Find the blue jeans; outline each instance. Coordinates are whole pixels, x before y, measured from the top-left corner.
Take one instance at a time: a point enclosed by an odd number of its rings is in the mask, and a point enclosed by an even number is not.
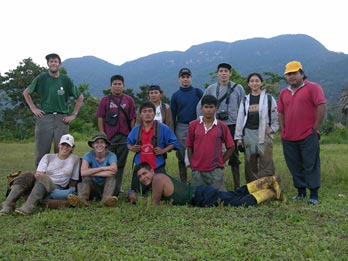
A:
[[[76,196],[76,191],[75,187],[72,187],[68,189],[60,189],[58,188],[53,190],[47,197],[47,199],[62,200],[66,200],[69,194],[75,194]]]

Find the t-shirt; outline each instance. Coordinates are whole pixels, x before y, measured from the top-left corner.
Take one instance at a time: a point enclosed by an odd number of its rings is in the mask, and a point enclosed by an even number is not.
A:
[[[40,108],[46,113],[55,112],[64,113],[68,113],[68,101],[69,97],[79,98],[80,94],[78,88],[74,85],[72,81],[68,76],[64,74],[60,74],[58,78],[51,77],[48,72],[43,72],[34,79],[28,87],[29,92],[30,94],[34,92],[38,93],[41,97],[40,102]]]
[[[136,119],[136,114],[135,103],[132,97],[127,95],[123,94],[119,96],[113,95],[111,101],[109,95],[102,98],[99,104],[97,109],[96,116],[104,119],[104,130],[106,134],[108,139],[111,141],[113,137],[117,134],[121,134],[125,136],[129,134],[130,130],[128,126],[127,118],[122,111],[118,109],[118,107],[113,100],[120,104],[120,105],[124,110],[127,114],[129,121]],[[108,110],[118,114],[118,118],[116,126],[109,125],[106,121],[106,117]]]
[[[260,95],[255,96],[250,94],[250,104],[248,110],[248,116],[247,121],[245,125],[245,128],[256,130],[259,128],[259,105]]]
[[[90,150],[90,151],[86,153],[83,157],[83,160],[87,161],[89,165],[89,168],[95,168],[109,166],[111,165],[111,163],[117,162],[117,158],[115,154],[113,152],[109,151],[108,150],[105,158],[104,161],[100,162],[96,160],[94,152],[94,150]],[[101,186],[104,185],[105,179],[105,177],[94,176],[93,179],[94,182]]]
[[[278,101],[278,112],[284,114],[284,127],[281,133],[282,140],[283,139],[291,141],[295,141],[304,139],[313,133],[312,129],[314,125],[316,119],[317,109],[318,105],[325,103],[325,98],[323,90],[320,85],[309,81],[305,80],[303,86],[298,89],[294,94],[290,87],[283,90],[280,94]]]
[[[174,190],[171,196],[162,196],[161,200],[166,201],[174,205],[182,205],[191,204],[192,192],[190,185],[184,183],[168,175],[167,175],[171,180],[173,182]]]
[[[79,180],[79,170],[80,160],[78,156],[72,154],[66,159],[60,159],[57,154],[45,154],[42,159],[41,159],[37,168],[37,172],[45,172],[50,178],[53,183],[63,188],[67,187],[69,183],[70,179],[75,180]]]

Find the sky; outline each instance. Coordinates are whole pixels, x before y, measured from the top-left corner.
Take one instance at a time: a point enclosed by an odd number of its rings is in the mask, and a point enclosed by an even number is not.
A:
[[[34,62],[42,66],[46,66],[45,55],[53,52],[59,54],[64,62],[65,59],[92,55],[111,63],[117,65],[159,52],[168,51],[185,51],[194,45],[215,41],[233,42],[257,37],[270,38],[285,34],[306,34],[319,41],[330,51],[341,52],[348,54],[348,44],[345,0],[293,0],[288,2],[279,0],[174,0],[61,0],[57,1],[37,0],[2,0],[0,6],[1,10],[0,21],[0,74],[16,68],[22,60],[31,57]]]

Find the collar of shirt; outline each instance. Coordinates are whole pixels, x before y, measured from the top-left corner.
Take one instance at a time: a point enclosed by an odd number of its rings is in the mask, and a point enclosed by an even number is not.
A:
[[[214,125],[218,126],[217,125],[217,120],[215,117],[213,123],[208,129],[206,126],[203,120],[203,116],[199,116],[200,124],[203,124],[205,130],[205,134],[207,134],[208,131],[211,130]]]
[[[287,87],[287,88],[292,94],[293,96],[295,92],[301,88],[304,87],[305,83],[305,81],[303,81],[302,85],[297,88],[296,91],[293,90],[289,84]]]

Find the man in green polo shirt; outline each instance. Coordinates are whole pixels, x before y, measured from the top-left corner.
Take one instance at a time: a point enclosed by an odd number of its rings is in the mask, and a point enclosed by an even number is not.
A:
[[[35,116],[37,118],[35,128],[35,165],[37,166],[42,157],[46,154],[50,152],[52,141],[54,141],[54,149],[55,153],[58,153],[58,145],[61,136],[68,133],[70,122],[75,119],[83,102],[84,96],[73,83],[71,79],[66,75],[59,72],[59,69],[61,65],[61,60],[58,54],[53,53],[46,56],[47,63],[49,70],[38,75],[24,91],[23,95],[28,105]],[[69,97],[73,97],[77,100],[73,111],[71,115],[68,115],[68,101]],[[39,108],[35,105],[31,97],[30,95],[35,92],[40,96],[40,103]]]

